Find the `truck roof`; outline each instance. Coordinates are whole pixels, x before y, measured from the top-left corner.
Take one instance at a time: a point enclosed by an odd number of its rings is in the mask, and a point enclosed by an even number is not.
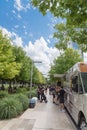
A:
[[[83,62],[78,62],[67,71],[68,73],[71,72],[77,71],[82,72],[86,72],[87,74],[87,63]]]
[[[81,62],[80,61],[78,66],[80,71],[81,72],[87,72],[87,63]]]

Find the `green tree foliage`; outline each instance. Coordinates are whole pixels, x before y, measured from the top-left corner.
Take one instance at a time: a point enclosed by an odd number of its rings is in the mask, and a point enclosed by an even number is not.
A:
[[[74,50],[70,48],[68,48],[65,52],[58,57],[56,57],[58,58],[54,60],[54,64],[51,69],[49,73],[51,74],[49,75],[58,74],[62,74],[66,73],[66,71],[70,68],[76,63],[82,61],[82,60],[78,52],[79,51]]]
[[[57,38],[58,40],[58,41],[55,46],[60,50],[64,50],[68,48],[66,47],[69,46],[69,42],[72,41],[74,45],[75,43],[75,46],[78,42],[78,48],[82,50],[84,53],[87,49],[87,34],[86,25],[80,26],[83,28],[74,28],[73,26],[67,25],[65,24],[67,23],[62,23],[60,24],[56,24],[54,28],[56,29],[56,32],[54,34],[54,38]]]
[[[21,68],[20,71],[19,76],[16,77],[18,81],[19,80],[24,81],[29,81],[30,79],[30,74],[31,64],[31,60],[26,54],[24,50],[20,47],[14,46],[14,47],[13,51],[16,58],[16,60],[15,58],[16,62],[21,64]]]
[[[70,27],[69,31],[70,30],[68,35],[71,37],[72,41],[76,42],[81,50],[84,52],[86,52],[87,50],[87,22],[84,24],[83,24],[77,28],[72,27],[74,26]]]
[[[15,58],[16,62],[18,62],[22,63],[24,60],[26,56],[26,54],[24,50],[23,49],[23,48],[15,46],[13,46],[13,55],[14,53],[16,60]]]
[[[1,30],[0,32],[0,77],[3,79],[12,79],[17,75],[19,74],[20,68],[20,64],[16,63],[15,60],[15,56],[13,54],[13,48],[11,44],[11,41],[5,36],[3,36]]]
[[[43,14],[44,15],[48,12],[46,11],[50,11],[54,16],[59,17],[66,18],[67,22],[67,24],[79,26],[81,24],[86,22],[87,21],[86,16],[87,18],[87,2],[86,0],[82,1],[84,0],[72,0],[74,1],[70,0],[31,0],[33,5],[39,8],[39,9]]]
[[[60,50],[66,50],[68,46],[68,43],[70,39],[69,32],[70,32],[70,28],[67,28],[65,24],[61,23],[62,24],[56,24],[54,28],[56,29],[56,32],[54,34],[54,38],[57,38],[58,40],[59,41],[55,44],[56,48],[58,48]]]
[[[61,26],[58,30],[59,32],[54,33],[54,37],[59,37],[58,41],[57,45],[56,43],[57,48],[62,49],[66,49],[68,43],[66,42],[70,39],[78,44],[81,50],[85,52],[86,50],[87,52],[87,28],[86,30],[87,26],[87,4],[86,0],[72,0],[74,1],[70,0],[32,0],[32,4],[36,7],[41,11],[43,15],[47,15],[46,14],[49,10],[54,16],[58,18],[59,17],[63,18],[66,24],[67,25],[63,26],[60,23],[59,27],[61,25],[62,27],[61,29]],[[57,24],[56,26],[58,26]],[[67,31],[67,35],[66,33]]]
[[[41,72],[37,72],[38,78],[39,83],[41,84],[45,84],[46,83],[46,79],[45,78],[42,74]]]
[[[34,83],[36,83],[39,84],[37,83],[44,84],[46,83],[46,81],[42,73],[34,66],[33,69],[34,70],[33,73],[33,79]]]
[[[19,79],[23,81],[30,81],[30,77],[31,67],[31,59],[29,57],[25,57],[24,62],[23,60],[22,68],[20,72]]]

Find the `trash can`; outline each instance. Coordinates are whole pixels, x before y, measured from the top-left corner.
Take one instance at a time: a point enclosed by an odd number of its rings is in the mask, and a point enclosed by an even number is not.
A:
[[[34,108],[36,104],[36,100],[34,99],[29,99],[29,108]]]

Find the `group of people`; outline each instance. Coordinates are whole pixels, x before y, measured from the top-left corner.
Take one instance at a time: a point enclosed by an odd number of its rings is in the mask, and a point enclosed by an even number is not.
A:
[[[55,86],[51,86],[50,89],[50,94],[52,94],[53,98],[53,103],[58,104],[56,105],[60,105],[60,109],[63,113],[65,111],[64,108],[64,98],[65,92],[61,84],[61,81],[57,82],[57,85]]]
[[[64,98],[65,92],[61,84],[61,81],[58,81],[56,85],[55,87],[55,85],[51,85],[49,88],[49,94],[52,95],[53,103],[57,105],[60,105],[60,109],[63,113],[65,111],[64,108]],[[42,102],[44,101],[46,103],[47,103],[47,99],[46,95],[47,91],[47,87],[40,86],[40,88],[39,86],[37,91],[38,99],[41,103]]]
[[[38,87],[37,93],[38,99],[41,103],[42,102],[45,101],[43,102],[47,103],[47,97],[46,96],[47,90],[46,86],[45,89],[43,86],[39,86],[41,87]]]

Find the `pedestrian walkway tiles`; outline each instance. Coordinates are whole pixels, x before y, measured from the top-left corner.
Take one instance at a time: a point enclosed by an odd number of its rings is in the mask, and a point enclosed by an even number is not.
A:
[[[35,120],[33,119],[14,119],[12,120],[4,126],[5,127],[0,128],[0,130],[32,130],[33,126],[34,126]]]

